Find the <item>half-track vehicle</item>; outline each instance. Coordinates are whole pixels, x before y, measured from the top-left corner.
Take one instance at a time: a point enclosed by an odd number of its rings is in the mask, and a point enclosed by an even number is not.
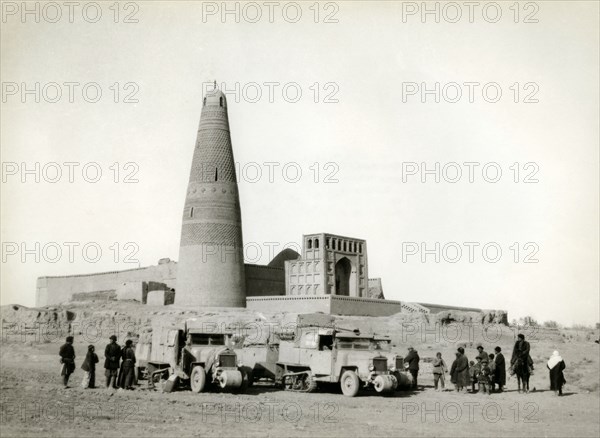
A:
[[[398,385],[395,366],[392,370],[388,365],[391,354],[391,342],[389,337],[340,329],[316,327],[299,327],[293,341],[281,339],[276,372],[276,382],[286,390],[312,393],[320,382],[339,383],[343,394],[351,397],[356,396],[361,388],[371,388],[380,393],[394,392]]]
[[[195,392],[201,392],[207,390],[210,386],[237,391],[244,391],[248,382],[246,375],[236,353],[231,347],[231,333],[220,331],[206,330],[207,326],[199,321],[191,320],[186,322],[184,327],[172,326],[160,326],[153,329],[150,346],[138,344],[137,348],[140,353],[146,353],[141,361],[145,368],[141,370],[153,382],[155,376],[163,376],[167,374],[176,374],[182,380],[189,383],[191,390]]]

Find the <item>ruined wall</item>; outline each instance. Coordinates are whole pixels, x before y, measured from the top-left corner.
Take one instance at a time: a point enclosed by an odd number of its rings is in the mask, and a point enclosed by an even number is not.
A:
[[[177,267],[177,262],[166,259],[161,259],[158,265],[128,270],[89,274],[52,277],[41,277],[37,279],[36,306],[52,305],[70,301],[87,301],[117,299],[140,299],[120,296],[119,290],[123,290],[126,284],[145,282],[149,284],[148,291],[170,288],[176,289]],[[276,296],[285,294],[285,273],[283,268],[259,265],[245,264],[247,296]],[[156,287],[156,283],[163,283],[167,287]]]
[[[134,269],[88,274],[53,277],[41,277],[37,279],[36,298],[36,306],[45,306],[70,301],[76,293],[78,299],[84,298],[85,294],[104,291],[116,291],[119,285],[127,282],[146,281],[154,281],[164,283],[171,288],[175,288],[177,268],[177,263],[168,259],[161,259],[158,265]]]
[[[481,312],[484,310],[477,308],[473,308],[456,306],[452,306],[437,304],[421,303],[417,303],[429,309],[431,313],[435,314],[436,313],[448,311],[452,311],[454,310],[464,312]]]
[[[161,306],[166,305],[170,305],[174,303],[175,296],[175,292],[168,290],[152,290],[147,292],[146,305],[156,305]]]
[[[117,299],[117,294],[115,290],[110,290],[108,291],[98,291],[92,292],[76,293],[71,296],[71,301],[80,301],[84,302],[95,301],[109,301]]]

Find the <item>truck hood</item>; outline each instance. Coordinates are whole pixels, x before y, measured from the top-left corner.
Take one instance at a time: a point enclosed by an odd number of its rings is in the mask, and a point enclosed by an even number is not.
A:
[[[225,346],[186,346],[185,349],[194,357],[196,362],[201,362],[205,363],[205,367],[208,369],[211,367],[218,355],[224,352],[230,352],[235,354],[234,351]]]

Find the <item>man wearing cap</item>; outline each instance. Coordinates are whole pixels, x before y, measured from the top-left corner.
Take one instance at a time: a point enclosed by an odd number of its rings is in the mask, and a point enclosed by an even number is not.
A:
[[[104,364],[106,380],[106,386],[108,389],[111,385],[112,380],[112,387],[116,389],[117,387],[117,378],[119,367],[119,363],[121,356],[121,349],[117,342],[117,337],[113,334],[110,338],[110,343],[106,346],[105,351],[105,362]]]
[[[502,392],[504,387],[506,384],[506,374],[505,359],[501,351],[501,347],[497,346],[496,345],[495,350],[496,354],[494,360],[495,364],[494,371],[494,379],[493,383],[498,385],[498,391]]]
[[[413,380],[412,385],[412,389],[417,390],[417,379],[419,368],[419,364],[420,358],[417,352],[412,346],[408,348],[409,353],[404,359],[404,363],[408,365],[408,370],[412,376]]]
[[[451,364],[451,382],[455,384],[456,390],[457,392],[461,392],[467,388],[469,381],[469,362],[465,354],[464,348],[459,347],[456,353],[456,357],[455,361]]]
[[[480,343],[478,346],[477,344],[478,355],[476,356],[476,360],[480,358],[482,363],[489,363],[489,356],[484,350],[482,345]]]
[[[68,382],[70,375],[74,372],[75,368],[75,352],[72,344],[74,339],[73,336],[68,336],[66,339],[66,343],[61,346],[59,351],[60,361],[62,365],[61,375],[63,376],[63,383],[65,388],[68,388]]]
[[[135,380],[135,367],[136,359],[134,350],[132,345],[133,341],[130,339],[126,341],[125,346],[122,351],[123,363],[122,361],[119,377],[119,386],[123,389],[133,389],[133,385]]]

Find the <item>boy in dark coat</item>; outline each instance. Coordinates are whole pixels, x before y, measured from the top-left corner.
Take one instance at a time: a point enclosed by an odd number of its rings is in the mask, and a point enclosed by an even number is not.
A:
[[[116,343],[117,337],[113,334],[110,338],[110,343],[106,346],[105,351],[105,360],[104,364],[106,380],[106,386],[108,389],[111,385],[112,380],[112,386],[115,390],[117,387],[117,376],[119,368],[119,364],[121,356],[121,347]]]
[[[434,387],[437,392],[438,388],[438,382],[442,383],[441,384],[440,391],[445,391],[445,373],[447,373],[447,367],[445,361],[443,360],[441,352],[438,352],[435,359],[433,359],[433,363]]]
[[[60,347],[59,354],[61,358],[60,363],[63,364],[61,374],[63,377],[63,383],[65,388],[68,388],[68,382],[70,375],[74,372],[75,368],[75,352],[72,344],[74,339],[73,336],[68,336],[66,339],[66,343]]]
[[[95,388],[95,367],[99,360],[98,356],[95,352],[95,348],[93,345],[89,345],[87,354],[85,359],[81,367],[86,373],[83,380],[82,385],[83,388],[88,388],[92,389]]]
[[[475,393],[475,387],[477,382],[478,384],[478,380],[477,378],[481,370],[481,358],[477,356],[477,363],[476,365],[473,360],[470,363],[469,373],[472,389],[471,393]]]
[[[480,366],[477,374],[478,388],[478,392],[485,394],[491,394],[491,372],[489,367],[487,363],[481,362],[481,360],[478,360]]]

